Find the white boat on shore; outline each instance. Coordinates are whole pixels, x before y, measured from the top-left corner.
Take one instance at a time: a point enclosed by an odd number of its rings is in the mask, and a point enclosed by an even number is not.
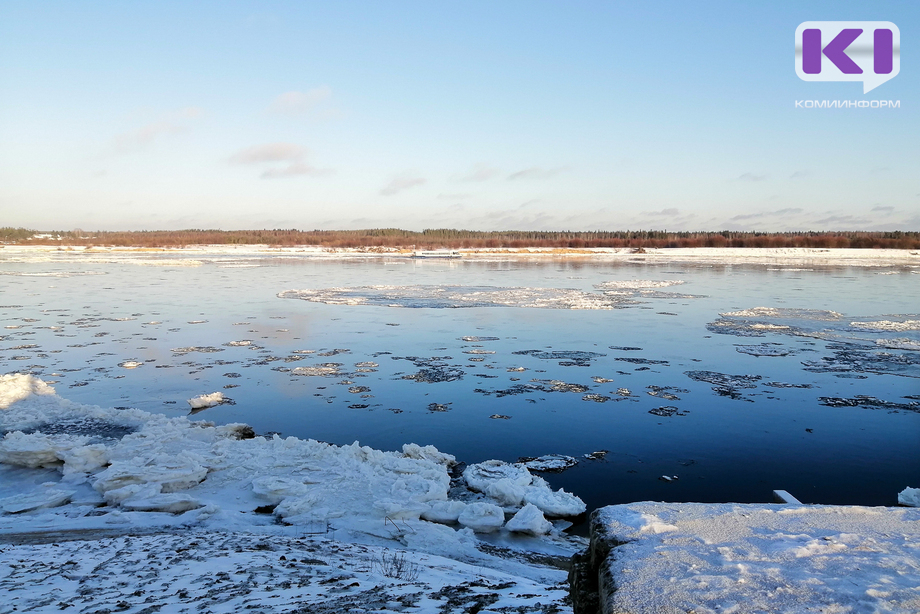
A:
[[[419,259],[425,258],[454,259],[461,258],[462,254],[458,251],[454,250],[430,250],[426,251],[414,251],[411,257]]]

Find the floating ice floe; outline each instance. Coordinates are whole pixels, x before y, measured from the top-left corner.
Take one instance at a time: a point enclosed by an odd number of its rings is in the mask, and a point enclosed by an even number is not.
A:
[[[835,311],[825,310],[799,309],[791,308],[760,307],[721,313],[719,315],[724,317],[745,318],[767,317],[772,318],[783,318],[806,319],[834,321],[842,319],[844,315]]]
[[[747,354],[754,356],[785,356],[793,353],[793,350],[781,346],[777,344],[758,344],[756,345],[737,345],[735,348],[737,352]]]
[[[604,289],[647,289],[660,288],[683,284],[686,282],[683,280],[621,280],[617,281],[610,281],[599,283],[596,287]]]
[[[210,394],[202,395],[189,399],[187,401],[192,409],[202,409],[219,405],[226,402],[227,400],[221,392],[215,392]]]
[[[143,365],[143,362],[128,360],[129,361],[124,361],[118,364],[118,366],[124,368],[129,369],[133,369]]]
[[[907,338],[895,338],[893,339],[878,339],[874,342],[879,346],[891,349],[898,349],[920,351],[920,341]]]
[[[333,376],[341,374],[337,367],[342,365],[335,363],[326,363],[326,364],[309,367],[297,367],[291,370],[291,375],[302,376]]]
[[[383,285],[295,290],[287,290],[278,294],[278,298],[291,298],[337,305],[364,305],[390,307],[419,308],[506,307],[515,307],[553,309],[611,309],[636,304],[636,299],[669,298],[696,298],[692,296],[658,292],[654,289],[683,282],[659,282],[638,280],[633,282],[608,282],[631,284],[627,286],[596,286],[602,292],[590,292],[569,288],[540,288],[484,286],[426,285],[399,286]],[[497,340],[493,337],[462,336],[463,341],[478,341]]]
[[[521,459],[521,463],[528,469],[532,471],[545,472],[560,472],[576,465],[578,461],[574,457],[558,454],[550,454],[538,457]]]
[[[170,351],[177,355],[183,355],[194,352],[207,353],[215,353],[224,351],[223,349],[211,346],[190,346],[186,347],[174,348]]]
[[[850,322],[849,327],[856,329],[870,331],[888,332],[892,331],[896,332],[920,330],[920,320],[908,319],[901,321],[882,320],[878,321]]]

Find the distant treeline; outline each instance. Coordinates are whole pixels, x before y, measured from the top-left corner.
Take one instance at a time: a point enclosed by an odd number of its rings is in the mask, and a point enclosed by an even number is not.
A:
[[[196,229],[172,231],[41,231],[7,227],[0,229],[0,242],[22,244],[93,246],[173,247],[208,244],[263,244],[275,246],[313,245],[334,248],[370,248],[377,247],[422,249],[499,248],[604,248],[752,247],[769,248],[794,247],[821,248],[879,248],[920,249],[920,232],[895,231],[887,232],[790,232],[776,233],[731,231],[711,232],[627,231],[562,232],[558,231],[475,231],[449,229],[431,229],[418,232],[391,228],[358,230],[306,231],[291,229],[225,231]]]

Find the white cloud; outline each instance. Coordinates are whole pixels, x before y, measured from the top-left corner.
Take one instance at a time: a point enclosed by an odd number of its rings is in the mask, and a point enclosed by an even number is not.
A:
[[[741,181],[749,181],[753,182],[762,181],[768,176],[764,175],[760,175],[750,172],[746,172],[739,176],[737,179]]]
[[[332,99],[332,89],[325,85],[304,91],[292,91],[286,92],[276,97],[269,107],[270,112],[285,115],[299,115],[311,112],[318,112],[327,117],[337,115],[338,111],[327,104]]]
[[[648,216],[656,217],[663,216],[671,217],[679,215],[680,211],[676,208],[668,208],[658,211],[643,211],[642,214]]]
[[[326,168],[317,168],[302,162],[295,162],[286,167],[268,169],[262,173],[261,177],[266,179],[291,177],[300,176],[310,176],[319,177],[334,174],[334,170]]]
[[[539,167],[530,167],[511,174],[507,177],[508,180],[531,179],[548,179],[568,170],[568,167],[559,167],[547,169]]]
[[[386,196],[391,196],[400,192],[425,183],[428,181],[424,178],[413,176],[405,175],[394,179],[386,186],[380,190],[380,194]]]
[[[469,172],[458,178],[459,181],[464,182],[480,182],[489,180],[496,176],[500,173],[500,170],[485,164],[480,163],[473,166]]]
[[[295,144],[283,142],[277,142],[254,146],[241,150],[229,157],[229,162],[236,164],[255,164],[264,162],[299,161],[304,158],[307,152],[302,148]]]
[[[189,127],[181,123],[184,120],[196,119],[202,115],[202,110],[198,107],[186,107],[170,113],[160,120],[146,125],[136,130],[117,135],[114,139],[112,145],[112,150],[117,153],[133,153],[145,149],[162,136],[177,135],[190,131]]]
[[[137,130],[131,132],[118,135],[114,138],[113,148],[118,153],[132,153],[145,149],[150,145],[159,137],[163,135],[174,135],[186,132],[188,128],[164,121],[147,125]]]
[[[228,160],[231,164],[246,165],[258,165],[268,163],[289,162],[287,166],[270,166],[260,175],[264,179],[269,179],[302,176],[308,176],[319,177],[334,174],[335,170],[327,168],[317,168],[304,161],[308,152],[303,148],[293,143],[277,142],[248,147],[239,151],[231,156]]]

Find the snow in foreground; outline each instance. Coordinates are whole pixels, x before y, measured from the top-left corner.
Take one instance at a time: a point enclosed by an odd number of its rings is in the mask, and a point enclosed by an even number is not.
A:
[[[596,513],[593,524],[614,548],[606,562],[617,589],[606,597],[605,611],[638,614],[665,612],[696,612],[700,614],[735,612],[920,613],[920,510],[905,508],[641,503],[606,507]]]
[[[120,611],[293,612],[327,613],[396,611],[405,612],[474,611],[493,612],[563,612],[572,610],[564,604],[568,587],[564,580],[552,585],[436,556],[316,538],[250,533],[230,533],[193,530],[152,535],[108,537],[90,534],[68,536],[81,541],[8,545],[0,535],[0,612]]]

